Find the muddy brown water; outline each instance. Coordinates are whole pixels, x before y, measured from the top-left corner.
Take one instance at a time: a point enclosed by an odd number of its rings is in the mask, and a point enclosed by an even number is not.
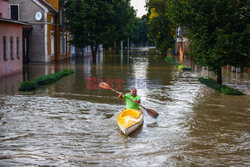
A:
[[[182,72],[172,65],[166,62],[160,57],[153,54],[149,55],[146,49],[143,50],[135,50],[133,54],[120,56],[116,55],[102,55],[97,59],[97,63],[93,64],[88,57],[73,59],[69,61],[55,64],[39,65],[25,65],[23,73],[0,79],[0,166],[110,166],[250,166],[250,86],[249,75],[245,73],[239,73],[231,72],[229,68],[223,70],[223,82],[244,92],[245,96],[229,96],[223,95],[201,84],[197,79],[200,76],[210,75],[207,71],[197,66],[188,58],[184,58],[182,63],[194,69],[188,72]],[[124,107],[124,101],[118,100],[116,94],[108,90],[96,89],[95,87],[100,80],[113,81],[115,88],[124,93],[128,92],[130,87],[137,87],[144,106],[155,110],[161,114],[158,118],[154,119],[145,113],[144,125],[129,137],[124,136],[119,130],[116,124],[116,116]],[[18,92],[18,84],[24,80],[31,80],[40,75],[46,75],[66,69],[75,69],[75,73],[47,86],[43,86],[32,92]]]

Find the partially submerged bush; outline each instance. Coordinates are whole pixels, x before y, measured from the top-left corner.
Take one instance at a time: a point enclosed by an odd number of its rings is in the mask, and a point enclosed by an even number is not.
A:
[[[21,84],[21,85],[19,89],[21,91],[28,91],[37,89],[39,86],[40,85],[46,85],[54,82],[70,74],[74,73],[74,70],[63,70],[63,71],[49,75],[44,76],[40,76],[36,78],[32,81],[26,81],[22,83]]]
[[[170,63],[174,63],[174,62],[173,58],[172,58],[168,56],[164,58],[165,61]]]
[[[169,56],[168,56],[164,58],[165,61],[171,63],[173,63],[179,70],[188,71],[192,70],[192,68],[190,68],[184,65],[177,63],[174,62],[174,59]]]
[[[35,90],[39,87],[37,83],[38,82],[30,81],[26,81],[22,82],[19,88],[20,91],[28,91]]]
[[[192,70],[192,69],[184,65],[179,65],[178,68],[179,70],[188,71]]]
[[[243,93],[236,89],[230,87],[226,85],[221,85],[217,82],[211,78],[207,78],[201,77],[200,76],[199,81],[202,83],[206,85],[211,88],[212,88],[226,95],[243,95]]]

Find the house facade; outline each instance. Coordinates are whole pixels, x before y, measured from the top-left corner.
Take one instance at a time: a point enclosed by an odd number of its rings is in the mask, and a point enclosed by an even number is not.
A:
[[[183,57],[183,55],[189,51],[188,44],[189,46],[189,44],[188,40],[186,36],[187,32],[185,31],[185,27],[178,27],[176,30],[176,36],[175,55],[177,55],[181,57],[182,59]]]
[[[23,68],[23,26],[29,26],[29,24],[22,22],[14,20],[8,19],[10,18],[9,11],[9,0],[0,0],[0,77],[1,77],[17,73],[22,72]]]
[[[25,39],[29,45],[29,49],[27,55],[24,56],[24,59],[28,62],[46,63],[60,60],[65,59],[70,57],[70,45],[68,41],[70,40],[70,35],[68,31],[66,31],[65,24],[66,20],[64,16],[64,3],[58,0],[10,0],[10,8],[11,18],[19,21],[23,21],[27,22],[32,25],[33,28],[28,39]]]

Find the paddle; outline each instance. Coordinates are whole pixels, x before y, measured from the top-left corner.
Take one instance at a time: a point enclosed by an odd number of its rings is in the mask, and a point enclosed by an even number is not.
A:
[[[136,102],[135,103],[137,104],[141,107],[145,109],[149,115],[153,117],[153,118],[157,118],[159,115],[157,112],[151,109],[148,109],[145,107]],[[121,94],[121,92],[119,92],[110,87],[107,83],[103,82],[102,81],[99,85],[99,87],[103,88],[104,89],[109,89],[117,93],[117,94]],[[125,97],[131,100],[132,102],[133,100],[132,99],[126,96]]]

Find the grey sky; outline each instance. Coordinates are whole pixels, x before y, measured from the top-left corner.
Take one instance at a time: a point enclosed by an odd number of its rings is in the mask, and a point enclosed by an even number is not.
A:
[[[135,8],[133,9],[137,10],[137,17],[140,17],[147,13],[147,12],[144,6],[145,6],[145,0],[131,0],[131,5]]]

